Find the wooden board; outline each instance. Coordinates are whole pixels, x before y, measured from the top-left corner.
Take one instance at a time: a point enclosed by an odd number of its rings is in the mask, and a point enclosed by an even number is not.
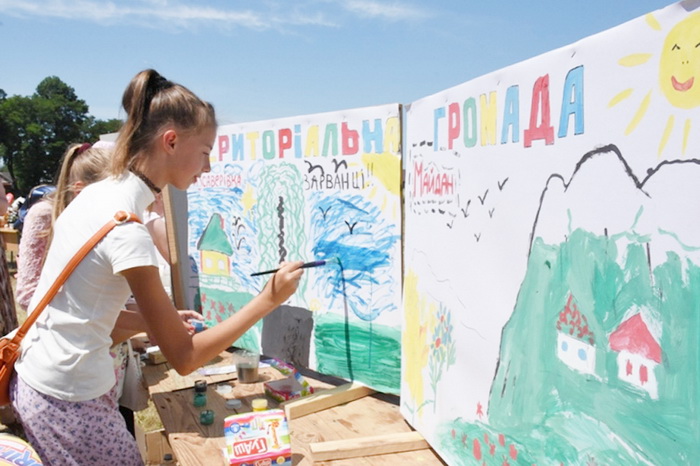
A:
[[[152,398],[168,435],[168,439],[179,464],[190,466],[203,465],[224,465],[223,449],[225,445],[223,430],[223,421],[226,416],[251,411],[252,399],[264,397],[264,381],[285,378],[282,374],[270,367],[260,369],[261,380],[254,384],[243,384],[234,379],[221,383],[233,385],[232,392],[223,396],[216,392],[214,382],[208,391],[206,408],[215,411],[215,421],[210,427],[199,424],[199,413],[202,408],[193,407],[193,382],[197,377],[191,379],[177,376],[175,380],[170,380],[173,371],[165,364],[143,368],[148,382],[156,382],[151,388]],[[434,452],[427,448],[407,452],[376,455],[318,462],[314,463],[310,445],[323,449],[334,448],[333,444],[323,446],[324,442],[343,441],[343,451],[351,450],[366,443],[369,436],[409,433],[414,432],[401,415],[397,404],[381,399],[382,395],[358,397],[348,402],[341,400],[340,404],[289,420],[290,435],[292,440],[293,464],[301,466],[315,464],[334,466],[377,465],[393,466],[398,464],[431,466],[444,464]],[[306,377],[319,395],[316,400],[329,396],[322,391],[337,388],[330,383]],[[241,407],[235,410],[227,409],[224,402],[229,398],[236,398],[242,401]],[[279,406],[274,400],[267,398],[270,409]],[[230,353],[222,353],[221,360],[225,361],[230,357]],[[166,387],[173,387],[175,391],[167,391]]]
[[[202,375],[196,371],[186,376],[181,376],[166,363],[154,365],[147,364],[143,369],[143,375],[147,385],[151,394],[169,392],[186,389],[193,387],[196,380],[206,380],[208,384],[213,386],[216,384],[224,381],[237,380],[237,376],[235,372],[223,374],[206,376]],[[213,368],[233,365],[233,361],[230,353],[225,352],[204,366],[204,368]]]

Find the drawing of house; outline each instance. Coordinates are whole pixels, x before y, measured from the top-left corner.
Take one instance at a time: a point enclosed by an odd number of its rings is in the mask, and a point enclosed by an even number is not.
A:
[[[643,319],[641,313],[637,313],[619,325],[617,329],[610,334],[609,339],[610,348],[619,353],[617,358],[618,370],[618,377],[622,380],[645,391],[654,399],[658,399],[658,387],[655,369],[661,362],[661,347],[650,331]]]
[[[223,227],[223,218],[218,214],[213,214],[210,219],[197,244],[197,248],[200,252],[201,272],[204,274],[218,276],[230,276],[231,272],[230,258],[233,254],[233,247],[228,239]]]
[[[584,374],[595,374],[596,359],[594,334],[590,330],[586,316],[579,311],[578,307],[571,293],[564,308],[559,314],[556,326],[558,331],[557,338],[557,357],[568,366],[573,369]]]

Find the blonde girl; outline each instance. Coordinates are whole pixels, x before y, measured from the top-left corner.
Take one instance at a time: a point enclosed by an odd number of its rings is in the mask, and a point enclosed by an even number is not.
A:
[[[127,430],[114,400],[115,377],[109,352],[113,330],[130,329],[129,316],[119,318],[123,304],[132,293],[143,319],[173,368],[184,375],[203,365],[228,347],[256,322],[284,302],[295,292],[302,273],[301,262],[283,263],[261,292],[230,318],[211,328],[193,335],[188,332],[161,283],[153,240],[143,225],[134,222],[118,225],[94,248],[75,270],[24,339],[21,358],[16,365],[17,375],[10,386],[13,407],[31,443],[46,464],[123,464],[142,464],[136,443]],[[214,143],[216,123],[213,107],[182,86],[165,79],[154,70],[146,70],[134,76],[121,99],[127,118],[118,136],[109,178],[88,186],[63,212],[54,225],[54,236],[31,307],[48,288],[65,264],[93,233],[108,221],[117,210],[142,213],[167,184],[184,190],[203,173],[209,171],[209,154]]]

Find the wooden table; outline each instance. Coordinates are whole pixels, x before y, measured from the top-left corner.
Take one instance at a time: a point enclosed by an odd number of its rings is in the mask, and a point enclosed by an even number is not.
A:
[[[203,377],[196,372],[186,377],[178,376],[166,363],[144,367],[144,376],[148,384],[151,395],[178,463],[183,466],[204,465],[225,465],[223,450],[225,443],[223,431],[224,418],[229,415],[252,411],[251,405],[252,399],[265,397],[263,382],[285,377],[272,367],[260,368],[260,382],[252,384],[239,383],[234,373]],[[432,450],[426,447],[412,451],[319,462],[313,462],[313,455],[321,456],[317,447],[356,440],[361,449],[363,439],[381,434],[415,434],[402,417],[396,404],[382,399],[387,396],[367,396],[310,414],[297,416],[288,410],[288,421],[292,443],[292,464],[297,465],[321,464],[336,466],[375,465],[440,465],[444,464]],[[199,413],[202,408],[192,406],[194,380],[205,379],[209,385],[206,408],[215,411],[215,421],[210,427],[199,424]],[[338,391],[334,384],[306,377],[317,393],[304,400]],[[223,352],[210,366],[232,365],[231,353]],[[229,398],[238,398],[242,403],[241,408],[234,410],[226,408],[225,401]],[[217,384],[225,384],[234,387],[229,394],[221,395],[216,390]],[[269,408],[279,407],[274,400],[267,398]],[[375,451],[370,445],[364,451]]]

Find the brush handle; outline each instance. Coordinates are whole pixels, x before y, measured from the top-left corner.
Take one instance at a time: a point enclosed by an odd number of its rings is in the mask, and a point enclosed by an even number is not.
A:
[[[298,268],[311,268],[325,265],[327,261],[323,260],[318,260],[320,261],[316,261],[308,262],[303,264]],[[251,276],[258,276],[262,275],[275,273],[281,269],[278,268],[274,269],[252,273]]]

